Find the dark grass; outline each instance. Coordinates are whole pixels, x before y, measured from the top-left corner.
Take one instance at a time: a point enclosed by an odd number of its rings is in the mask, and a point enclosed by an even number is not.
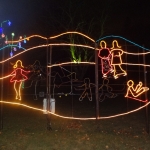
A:
[[[50,116],[51,120],[51,124],[52,130],[47,130],[47,121],[46,116],[41,112],[29,109],[21,106],[17,106],[8,104],[3,104],[3,129],[0,133],[0,150],[102,150],[106,149],[113,150],[150,150],[150,135],[146,131],[145,112],[145,108],[139,111],[128,115],[110,119],[100,120],[91,120],[85,121],[64,119],[54,116]],[[95,102],[90,102],[86,99],[81,102],[74,98],[68,97],[69,98],[64,97],[60,98],[56,97],[56,113],[63,115],[78,117],[95,117]],[[111,115],[133,109],[143,104],[133,102],[128,104],[122,100],[118,99],[115,101],[107,100],[100,104],[100,115],[105,116]],[[23,103],[40,108],[42,108],[42,100],[35,101],[31,99],[27,99],[21,102]]]

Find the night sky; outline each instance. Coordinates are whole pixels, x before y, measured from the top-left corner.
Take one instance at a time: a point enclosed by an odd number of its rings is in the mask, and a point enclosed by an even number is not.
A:
[[[58,0],[31,0],[0,0],[0,22],[8,19],[12,22],[12,26],[8,29],[7,25],[4,25],[6,33],[15,32],[16,37],[17,36],[26,34],[28,36],[34,34],[39,34],[47,37],[61,33],[67,31],[78,31],[88,35],[96,40],[103,36],[110,35],[118,35],[122,36],[139,44],[143,44],[150,49],[150,41],[149,43],[150,35],[149,36],[150,28],[150,11],[149,13],[150,2],[142,0],[96,0],[92,1],[82,0],[84,1],[78,0]]]

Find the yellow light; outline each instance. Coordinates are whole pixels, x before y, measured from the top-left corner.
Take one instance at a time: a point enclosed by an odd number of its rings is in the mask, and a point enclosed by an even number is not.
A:
[[[122,69],[121,64],[122,66],[122,60],[121,56],[123,53],[123,51],[120,46],[119,46],[117,41],[115,39],[112,43],[111,53],[112,57],[111,61],[111,65],[113,65],[114,72],[112,73],[114,73],[114,77],[115,79],[119,77],[121,75],[126,76],[127,75],[126,71]],[[122,73],[117,73],[116,68],[117,67],[118,67],[117,70],[119,69],[121,72]]]
[[[47,66],[48,67],[52,68],[50,67],[52,67],[65,65],[70,64],[76,64],[76,62],[67,62],[63,63],[55,64]],[[92,64],[93,65],[94,64],[95,66],[95,62],[80,62],[77,64]]]
[[[21,60],[17,60],[14,66],[12,67],[15,68],[20,67],[24,68],[23,64],[22,66],[22,61]],[[20,64],[20,66],[17,65]]]
[[[123,51],[125,52],[123,53],[134,55],[145,55],[150,54],[150,52],[146,52],[138,53],[132,53]]]
[[[61,36],[67,34],[78,34],[83,36],[87,38],[93,42],[95,42],[95,40],[84,34],[79,32],[73,31],[71,32],[65,32],[61,34],[55,36],[49,37],[49,39],[53,39]]]
[[[10,82],[14,82],[14,88],[16,95],[16,99],[21,100],[21,88],[22,82],[28,79],[26,75],[24,75],[24,73],[28,73],[31,71],[26,71],[21,68],[23,68],[22,61],[21,60],[17,60],[14,66],[12,67],[16,69],[14,70],[13,71],[10,75],[13,77],[10,79]]]
[[[97,119],[108,119],[117,117],[127,115],[133,113],[142,109],[146,107],[150,104],[150,102],[147,102],[146,104],[138,108],[128,112],[120,114],[110,116],[104,117],[100,117]],[[45,110],[41,109],[26,105],[26,104],[12,102],[4,101],[0,101],[0,103],[8,104],[17,105],[18,105],[31,109],[43,112],[45,112]],[[74,117],[70,117],[59,115],[58,114],[47,111],[49,113],[55,116],[66,119],[82,120],[96,120],[96,117],[88,118],[84,118]]]
[[[115,49],[117,48],[115,47],[120,48],[122,47],[118,45],[118,41],[116,40],[115,39],[112,43],[112,48],[110,49]]]
[[[35,37],[41,38],[46,40],[48,38],[38,35],[34,35],[21,39],[14,41],[8,41],[8,43],[13,43],[11,42],[16,43],[26,40],[30,40],[28,39]]]
[[[67,34],[77,34],[85,37],[93,42],[95,42],[95,40],[84,34],[79,32],[73,31],[71,32],[65,32],[61,34],[54,36],[52,36],[48,38],[44,37],[40,35],[34,35],[21,39],[15,41],[12,42],[17,43],[25,40],[28,40],[34,37],[36,37],[41,38],[46,40],[49,39],[53,39],[61,36]],[[8,43],[13,43],[11,42],[13,41],[8,41]]]
[[[9,57],[9,58],[2,61],[0,61],[0,63],[3,63],[16,57],[17,56],[18,56],[28,51],[39,48],[50,46],[72,46],[83,47],[87,48],[92,49],[94,50],[95,48],[90,46],[78,44],[73,44],[59,43],[60,44],[52,43],[54,44],[42,45],[36,46],[25,50],[21,52],[20,52],[17,54],[11,57]]]
[[[8,75],[0,78],[0,80],[7,78],[11,76],[15,76],[12,74],[10,75]]]
[[[129,93],[130,94],[134,97],[138,97],[139,96],[143,93],[149,90],[149,88],[147,87],[142,87],[143,83],[141,82],[139,82],[139,85],[138,83],[134,89],[133,85],[134,87],[134,83],[133,80],[129,80],[127,83],[128,89],[127,87],[127,92],[125,96],[126,97],[128,97]]]
[[[107,45],[105,41],[103,39],[100,43],[100,47],[103,48],[107,48],[107,46],[105,45]],[[103,47],[103,45],[104,45],[104,46]]]
[[[61,43],[51,43],[53,44],[48,44],[48,46],[70,46],[83,47],[95,50],[95,47],[93,47],[86,45],[79,44],[75,44]],[[47,46],[47,45],[46,44],[46,46]]]

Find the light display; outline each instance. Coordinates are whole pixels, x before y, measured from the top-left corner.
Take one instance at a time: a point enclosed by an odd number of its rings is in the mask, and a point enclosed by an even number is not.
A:
[[[112,88],[109,85],[109,80],[105,78],[109,77],[108,76],[108,74],[113,72],[114,78],[117,78],[116,79],[120,76],[126,76],[127,72],[126,71],[122,69],[122,64],[129,65],[135,65],[150,66],[150,65],[142,64],[138,64],[126,63],[122,62],[122,56],[124,53],[129,54],[138,55],[149,54],[150,52],[144,53],[132,53],[124,52],[118,44],[118,43],[115,39],[112,43],[112,47],[111,49],[107,48],[106,42],[101,40],[100,45],[100,49],[96,48],[93,46],[84,45],[80,44],[58,43],[53,43],[42,45],[36,46],[28,49],[22,52],[20,52],[11,58],[9,58],[0,62],[1,63],[5,62],[19,55],[31,50],[49,46],[75,46],[82,47],[94,50],[98,50],[99,52],[98,57],[100,57],[102,66],[102,72],[104,79],[102,85],[99,89],[99,100],[102,101],[106,98],[113,98],[117,96],[117,95],[112,92]],[[127,83],[128,89],[127,87],[127,92],[125,96],[126,97],[143,102],[147,102],[143,106],[131,111],[124,113],[106,117],[101,117],[97,119],[105,119],[122,116],[122,115],[126,115],[132,113],[141,109],[148,106],[150,103],[148,100],[140,100],[138,97],[143,93],[149,90],[149,88],[147,87],[143,87],[142,81],[141,83],[140,81],[138,85],[134,87],[134,82],[130,79]],[[91,102],[92,100],[92,95],[91,88],[96,86],[95,85],[95,84],[90,83],[90,79],[89,78],[85,78],[84,83],[80,86],[76,87],[76,90],[82,90],[79,100],[81,101],[85,98],[87,97]],[[15,43],[30,39],[30,38],[35,37],[41,38],[45,40],[50,39],[48,40],[53,39],[61,36],[66,34],[70,34],[74,33],[75,34],[79,34],[85,37],[95,43],[95,40],[94,40],[87,36],[78,32],[64,32],[66,33],[59,34],[59,35],[48,38],[37,35],[34,35],[29,37],[25,37],[17,41],[13,41]],[[14,86],[16,94],[16,99],[21,99],[21,95],[20,88],[19,90],[16,88],[18,82],[19,83],[19,88],[21,87],[22,83],[21,84],[22,80],[20,79],[19,82],[18,81],[14,82]],[[28,73],[22,69],[23,68],[18,69],[20,71],[17,71],[18,64],[15,69],[9,76],[3,77],[4,80],[4,78],[12,76],[13,79],[15,75],[16,76],[15,72],[21,72],[20,73],[22,77],[22,74],[24,78],[21,79],[26,80],[26,79],[22,73]],[[95,117],[91,118],[82,118],[70,117],[60,116],[60,115],[49,112],[50,113],[56,116],[68,119],[72,119],[87,120],[92,119],[90,120],[96,119]],[[64,63],[48,65],[47,67],[52,67],[61,65],[74,64],[75,64],[74,62],[64,62]],[[44,110],[21,104],[16,103],[12,103],[10,104],[15,104],[30,108],[36,110],[42,111]],[[93,62],[76,62],[76,63],[81,64],[83,63],[88,64],[96,64]],[[107,53],[108,54],[104,56],[102,55],[103,51]],[[10,103],[8,102],[0,101],[2,103]],[[61,84],[57,85],[56,83],[56,86],[60,87]],[[7,41],[11,44],[12,41]],[[20,63],[19,61],[16,63]]]
[[[92,95],[91,88],[96,86],[94,85],[96,84],[90,83],[90,79],[89,78],[85,78],[84,80],[84,84],[82,84],[82,85],[77,87],[77,88],[74,89],[79,90],[83,90],[83,91],[79,98],[79,101],[81,101],[86,97],[90,100],[88,101],[92,101]]]
[[[76,79],[76,74],[75,72],[71,72],[63,67],[61,66],[59,66],[60,70],[60,71],[59,73],[54,71],[53,73],[52,71],[53,76],[52,74],[53,80],[53,85],[54,83],[53,90],[53,99],[54,97],[54,92],[56,88],[59,88],[64,85],[69,84],[70,87],[69,92],[66,92],[66,89],[64,93],[63,91],[56,94],[60,95],[58,96],[61,97],[63,95],[67,96],[69,95],[73,95],[73,83],[79,82],[78,81],[77,77]],[[60,74],[61,72],[61,76]]]
[[[127,92],[125,96],[126,97],[127,97],[131,94],[133,97],[137,97],[141,95],[143,93],[149,90],[149,88],[147,87],[143,87],[142,88],[143,84],[142,82],[138,82],[140,83],[138,84],[134,87],[134,83],[133,80],[129,80],[127,83],[128,88],[127,86]]]
[[[47,66],[48,67],[53,67],[62,65],[73,64],[88,64],[95,65],[95,62],[77,62],[79,63],[75,62],[67,62],[63,63],[55,64]]]
[[[49,39],[53,39],[61,36],[67,34],[78,34],[84,37],[85,37],[93,42],[95,42],[95,40],[84,34],[79,32],[71,31],[73,32],[65,32],[55,36],[49,37]]]
[[[29,77],[28,78],[29,81],[30,79],[31,83],[29,86],[23,87],[26,88],[30,88],[33,84],[34,86],[34,91],[35,89],[34,98],[35,100],[39,99],[37,97],[37,88],[38,82],[43,81],[41,80],[46,80],[46,68],[42,66],[41,65],[40,61],[38,60],[37,60],[31,65],[30,65],[27,67],[26,68],[31,71],[31,73]]]
[[[22,82],[28,79],[26,75],[25,74],[30,72],[31,71],[26,71],[21,68],[24,68],[22,64],[22,61],[21,60],[17,60],[14,66],[13,65],[14,71],[9,75],[13,77],[12,78],[11,77],[10,82],[14,82],[14,88],[16,95],[15,99],[21,100],[21,90]]]
[[[114,77],[115,79],[119,77],[121,75],[126,76],[127,75],[126,71],[123,70],[121,66],[122,64],[122,60],[121,56],[123,53],[123,51],[120,46],[119,46],[117,41],[115,39],[112,43],[111,53],[112,57],[111,61],[111,65],[113,65],[114,73]],[[119,74],[118,72],[117,74],[117,70],[120,70]]]
[[[99,101],[101,102],[105,100],[107,98],[114,98],[118,95],[117,94],[113,93],[112,92],[113,89],[107,84],[109,84],[109,80],[106,78],[104,78],[103,81],[103,83],[99,89]]]
[[[111,65],[111,58],[112,58],[109,48],[106,47],[106,42],[105,41],[101,41],[100,43],[100,47],[101,49],[99,51],[98,55],[101,59],[101,63],[102,73],[104,78],[108,77],[110,73],[112,73],[114,71],[112,66]]]
[[[8,20],[4,20],[6,21],[2,21],[1,24],[0,32],[2,35],[3,31],[3,24],[6,23],[7,23],[9,27],[11,24],[12,23]]]
[[[54,79],[53,82],[56,88],[57,86],[58,88],[62,85],[66,83],[70,83],[78,80],[76,77],[76,73],[74,72],[69,72],[69,74],[64,74],[62,77],[57,71],[54,76],[53,75]]]
[[[122,116],[130,114],[140,110],[146,107],[150,104],[150,102],[147,102],[146,104],[138,108],[131,111],[130,111],[123,113],[115,115],[104,117],[106,116],[102,117],[104,116],[97,118],[93,117],[89,118],[85,118],[73,117],[64,116],[54,113],[53,113],[49,111],[46,112],[49,113],[55,116],[66,119],[82,120],[89,120],[104,119],[108,119]],[[27,108],[43,112],[45,112],[45,110],[38,108],[26,105],[26,104],[17,103],[13,102],[5,101],[0,101],[0,103],[9,104],[22,106]]]

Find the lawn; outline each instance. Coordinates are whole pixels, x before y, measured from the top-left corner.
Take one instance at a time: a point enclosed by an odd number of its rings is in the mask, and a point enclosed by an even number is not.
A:
[[[39,111],[34,110],[20,106],[8,104],[3,104],[3,129],[0,133],[0,150],[106,150],[150,150],[150,135],[146,132],[145,113],[145,109],[141,109],[140,111],[123,116],[118,117],[109,119],[99,120],[73,120],[60,118],[52,115],[50,116],[51,122],[52,130],[47,130],[47,122],[46,115]],[[90,103],[86,100],[81,102],[77,101],[73,103],[74,100],[65,100],[69,102],[65,103],[64,98],[58,99],[57,97],[56,108],[56,113],[61,115],[83,117],[93,117],[95,113],[95,108],[94,102]],[[100,104],[100,114],[105,115],[109,115],[114,113],[118,111],[122,110],[122,105],[111,110],[105,102]],[[35,101],[33,100],[21,102],[35,107],[42,108],[42,100]],[[101,108],[103,106],[105,110]]]

